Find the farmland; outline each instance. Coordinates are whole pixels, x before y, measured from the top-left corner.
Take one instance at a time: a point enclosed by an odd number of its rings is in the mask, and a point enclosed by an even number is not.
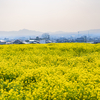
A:
[[[48,44],[35,44],[5,45],[0,45],[0,100],[100,100],[100,44],[77,43],[76,43],[52,43]]]

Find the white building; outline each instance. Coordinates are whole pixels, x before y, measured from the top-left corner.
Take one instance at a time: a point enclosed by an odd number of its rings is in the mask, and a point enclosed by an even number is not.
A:
[[[2,40],[0,40],[0,44],[3,44],[1,45],[6,44],[6,41]]]
[[[40,40],[39,43],[41,44],[45,44],[46,42],[46,40]]]
[[[29,43],[34,43],[36,41],[34,40],[29,40]]]

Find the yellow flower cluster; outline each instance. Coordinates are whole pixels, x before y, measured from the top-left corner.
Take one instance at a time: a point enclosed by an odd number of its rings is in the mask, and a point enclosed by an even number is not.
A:
[[[35,44],[5,45],[0,45],[0,100],[100,100],[100,44],[72,43],[52,43],[48,44]]]

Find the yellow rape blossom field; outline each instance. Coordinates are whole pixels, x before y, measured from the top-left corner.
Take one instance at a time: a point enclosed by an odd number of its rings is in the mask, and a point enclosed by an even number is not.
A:
[[[79,43],[52,43],[48,44],[19,44],[13,45],[15,44],[9,45],[0,45],[0,100],[100,100],[100,44]]]

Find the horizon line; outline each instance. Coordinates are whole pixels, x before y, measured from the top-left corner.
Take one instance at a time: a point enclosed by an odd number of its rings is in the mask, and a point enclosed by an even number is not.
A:
[[[45,33],[51,32],[49,33],[61,32],[73,33],[73,32],[77,33],[76,32],[89,31],[96,30],[100,30],[100,29],[91,29],[85,30],[75,31],[69,32],[60,30],[58,31],[46,31],[46,32],[34,30],[27,29],[23,28],[23,29],[16,30],[6,31],[0,31],[1,32],[6,32],[19,31],[25,30],[32,31],[33,31]]]

